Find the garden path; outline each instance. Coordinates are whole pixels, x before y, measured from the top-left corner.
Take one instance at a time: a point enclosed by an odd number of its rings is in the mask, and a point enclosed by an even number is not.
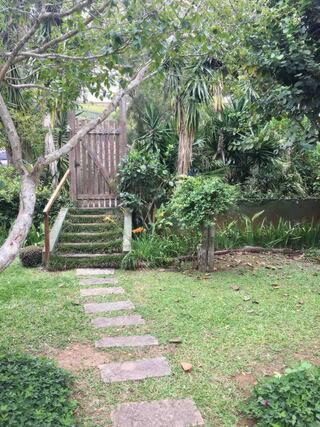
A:
[[[202,426],[204,422],[201,415],[192,399],[171,399],[148,402],[125,403],[119,405],[111,414],[112,423],[114,427],[179,427]],[[132,361],[122,361],[115,363],[108,363],[99,366],[102,382],[109,383],[142,380],[148,378],[156,378],[171,375],[170,365],[165,357],[157,357],[155,358],[143,359]],[[92,287],[80,290],[80,296],[102,296],[114,294],[123,294],[124,290],[120,287],[101,288],[101,285],[117,284],[117,280],[113,277],[100,277],[114,275],[114,269],[77,269],[76,274],[81,277],[80,286],[100,286],[96,288]],[[159,346],[158,340],[150,335],[131,335],[112,337],[104,336],[94,344],[98,348]],[[126,314],[122,316],[110,317],[97,317],[90,320],[94,328],[101,328],[144,324],[145,320],[138,314]],[[123,301],[96,303],[92,302],[84,304],[84,309],[87,314],[104,313],[109,313],[113,311],[123,311],[133,310],[134,306],[131,301],[125,300]]]

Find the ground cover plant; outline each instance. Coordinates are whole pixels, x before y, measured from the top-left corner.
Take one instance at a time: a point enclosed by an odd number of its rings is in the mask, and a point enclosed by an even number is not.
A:
[[[246,400],[254,382],[268,373],[273,374],[304,360],[319,361],[319,341],[320,331],[318,322],[320,297],[318,266],[280,256],[258,255],[231,255],[217,259],[217,271],[212,274],[201,274],[187,270],[183,272],[148,270],[132,272],[117,271],[116,276],[138,312],[147,320],[146,325],[124,329],[108,330],[108,335],[152,334],[160,340],[160,348],[94,350],[94,342],[102,334],[92,330],[89,317],[84,315],[79,296],[79,286],[73,272],[61,273],[50,273],[39,270],[21,268],[19,264],[14,264],[1,275],[0,292],[0,318],[1,324],[0,351],[12,353],[17,351],[37,356],[42,355],[58,360],[59,364],[75,373],[73,392],[79,404],[77,412],[77,425],[89,427],[103,427],[110,421],[110,413],[118,403],[173,398],[193,397],[208,426],[234,427],[241,416],[239,408]],[[97,364],[114,361],[153,357],[165,354],[172,367],[172,375],[161,379],[148,379],[142,382],[107,385],[100,380]],[[183,372],[180,362],[190,362],[194,369],[188,374]],[[174,337],[181,337],[181,344],[169,343]],[[108,300],[119,300],[119,295],[109,296]],[[95,301],[102,301],[102,297],[94,297]]]
[[[284,375],[277,375],[276,377],[262,381],[254,388],[253,395],[245,409],[246,413],[257,421],[257,426],[316,426],[320,424],[320,406],[319,402],[320,386],[320,368],[306,362],[292,369],[287,369]]]
[[[57,368],[53,362],[43,358],[37,358],[21,354],[8,354],[4,355],[0,355],[0,426],[28,426],[32,427],[51,426],[59,426],[70,427],[75,425],[74,412],[76,406],[76,402],[71,400],[71,378],[69,374],[61,369]]]

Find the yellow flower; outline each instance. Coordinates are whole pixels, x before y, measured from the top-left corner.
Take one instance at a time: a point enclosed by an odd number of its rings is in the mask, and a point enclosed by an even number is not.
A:
[[[112,215],[107,215],[103,218],[103,222],[108,222],[115,223],[115,220]]]

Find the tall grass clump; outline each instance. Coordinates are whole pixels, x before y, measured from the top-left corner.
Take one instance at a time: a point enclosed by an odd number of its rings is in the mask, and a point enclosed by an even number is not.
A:
[[[143,267],[150,268],[169,265],[178,257],[184,255],[189,254],[194,252],[199,241],[199,236],[184,234],[159,235],[155,233],[146,233],[132,240],[132,250],[124,258],[122,262],[122,268],[127,269],[135,269]]]
[[[262,211],[251,218],[244,216],[238,219],[232,221],[228,224],[217,226],[216,235],[216,249],[223,249],[236,248],[246,246],[260,246],[268,248],[279,248],[304,249],[320,247],[320,224],[314,222],[295,224],[289,221],[281,219],[275,224],[267,223],[265,219],[259,223],[256,221],[262,213]]]

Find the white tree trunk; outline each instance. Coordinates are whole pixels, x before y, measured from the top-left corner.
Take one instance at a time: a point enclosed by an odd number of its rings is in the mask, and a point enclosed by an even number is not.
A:
[[[53,135],[52,128],[53,130],[53,125],[50,113],[48,113],[45,117],[43,123],[44,127],[48,130],[47,131],[45,138],[45,156],[54,152],[55,150],[54,140]],[[57,186],[58,182],[58,163],[57,161],[53,161],[53,162],[49,164],[49,167],[50,173],[52,177],[52,185],[54,189]]]
[[[36,181],[34,177],[30,175],[23,175],[21,184],[20,201],[19,213],[13,225],[5,242],[0,249],[0,271],[4,270],[14,260],[18,253],[21,246],[26,238],[32,223],[32,219],[35,207],[36,197]]]

